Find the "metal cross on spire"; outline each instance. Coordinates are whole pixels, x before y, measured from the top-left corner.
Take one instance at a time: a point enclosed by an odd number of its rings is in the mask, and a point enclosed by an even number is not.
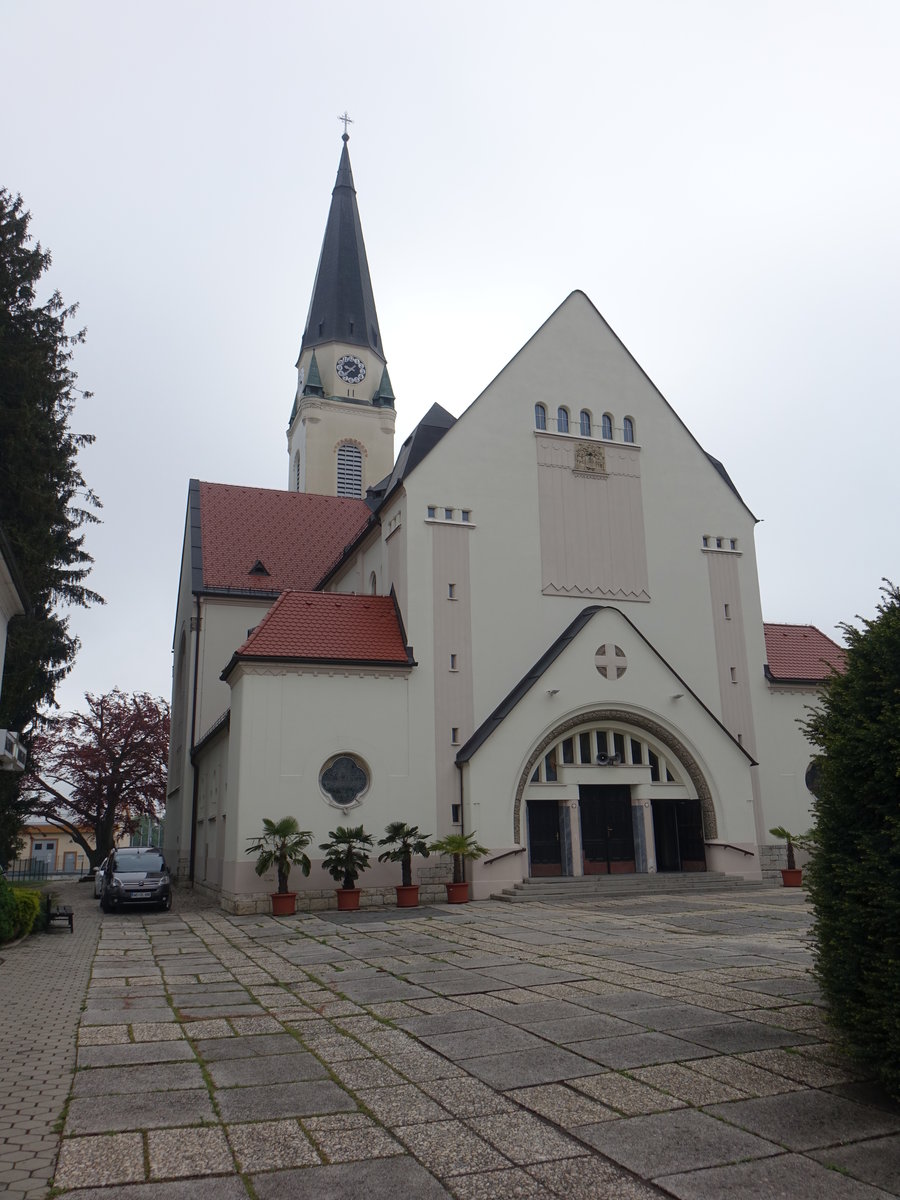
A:
[[[349,124],[353,123],[353,120],[349,116],[346,110],[343,114],[338,117],[338,120],[343,122],[344,126],[343,140],[347,141],[349,137],[347,130]]]

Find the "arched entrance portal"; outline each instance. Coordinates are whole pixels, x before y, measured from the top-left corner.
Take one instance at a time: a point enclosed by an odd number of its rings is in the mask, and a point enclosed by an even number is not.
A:
[[[654,720],[626,711],[600,710],[568,719],[546,736],[532,752],[517,787],[514,817],[516,840],[524,838],[529,854],[529,874],[533,876],[700,871],[706,870],[705,841],[716,837],[716,817],[709,788],[692,754],[676,737]]]

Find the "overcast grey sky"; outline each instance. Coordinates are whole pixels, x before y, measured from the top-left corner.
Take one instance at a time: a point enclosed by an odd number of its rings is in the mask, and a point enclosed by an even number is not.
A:
[[[95,394],[80,404],[73,426],[98,435],[83,457],[84,475],[104,500],[104,524],[89,534],[96,586],[109,605],[71,618],[84,647],[58,697],[64,709],[114,685],[169,695],[172,629],[188,479],[286,487],[285,430],[296,382],[294,368],[340,151],[340,112],[352,116],[350,149],[384,345],[397,398],[398,442],[435,400],[458,415],[571,290],[584,289],[704,447],[723,461],[754,514],[764,616],[769,620],[813,623],[832,634],[838,621],[873,612],[882,576],[899,579],[896,495],[900,433],[900,152],[900,5],[894,0],[779,0],[775,3],[685,0],[344,3],[2,0],[0,184],[21,193],[54,263],[48,281],[79,307],[89,338],[76,357],[81,385]]]

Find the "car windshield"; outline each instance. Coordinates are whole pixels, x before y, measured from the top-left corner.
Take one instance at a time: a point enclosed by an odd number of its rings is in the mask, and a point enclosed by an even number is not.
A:
[[[122,872],[144,871],[149,872],[163,870],[164,866],[162,856],[156,853],[119,852],[115,860],[115,870]]]

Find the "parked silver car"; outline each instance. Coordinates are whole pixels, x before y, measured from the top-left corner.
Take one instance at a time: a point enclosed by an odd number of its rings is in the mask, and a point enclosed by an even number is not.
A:
[[[96,870],[94,874],[94,893],[95,899],[99,899],[102,893],[102,888],[104,879],[104,875],[108,860],[104,859],[100,866]]]
[[[125,905],[157,906],[164,910],[170,909],[172,901],[171,882],[167,866],[160,850],[155,848],[123,848],[111,851],[106,863],[102,877],[100,904],[104,912],[111,912]]]

